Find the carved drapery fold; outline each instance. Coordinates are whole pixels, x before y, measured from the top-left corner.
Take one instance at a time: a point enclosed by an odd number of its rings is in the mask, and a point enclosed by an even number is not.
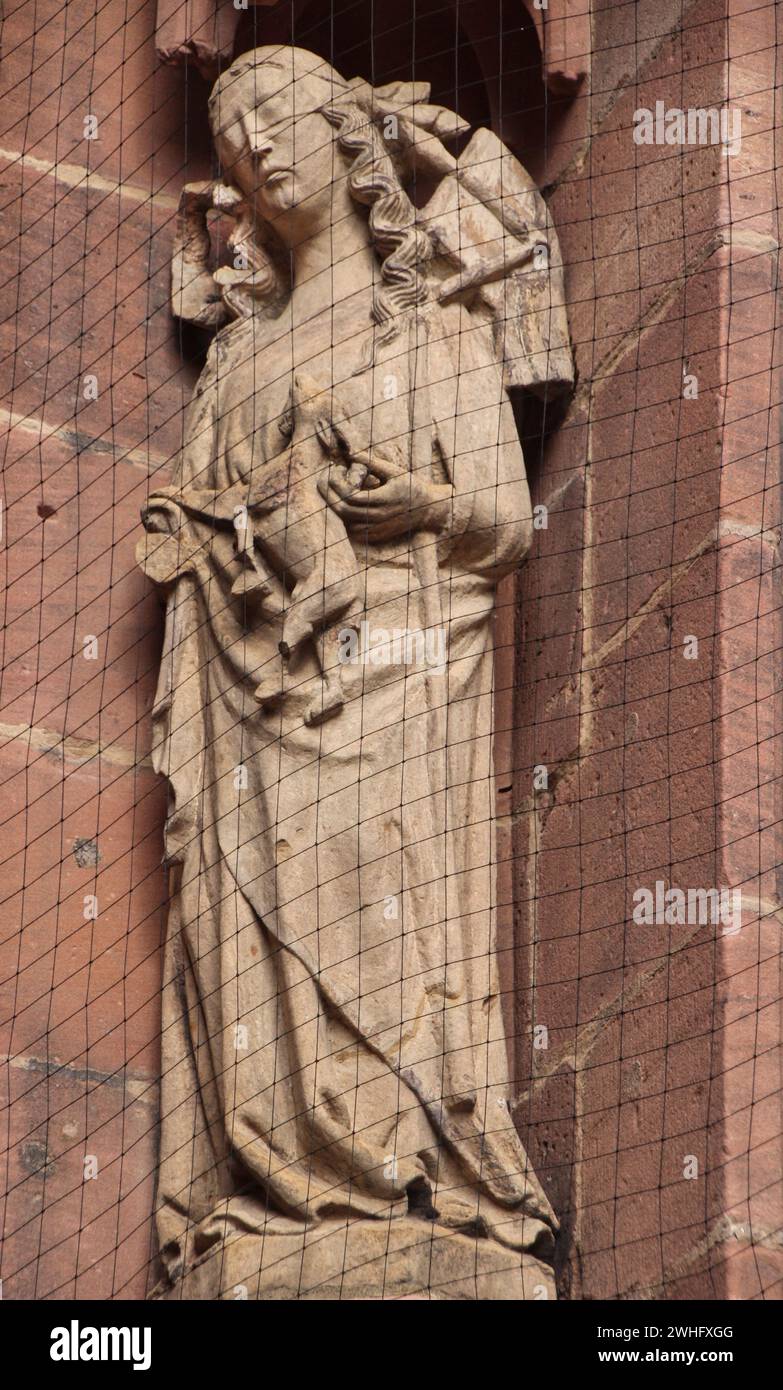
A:
[[[458,156],[448,146],[463,122],[430,102],[427,83],[372,89],[301,49],[264,48],[243,56],[218,82],[209,103],[223,179],[183,190],[173,258],[173,308],[218,330],[186,417],[184,443],[171,485],[150,495],[138,560],[165,597],[166,632],[154,718],[154,765],[170,782],[166,853],[173,877],[163,984],[163,1066],[158,1231],[167,1278],[159,1297],[233,1297],[238,1283],[254,1298],[402,1297],[527,1298],[551,1295],[554,1218],[513,1125],[496,935],[492,728],[494,586],[522,561],[532,538],[532,508],[508,390],[561,391],[573,380],[558,249],[540,194],[496,136],[479,130]],[[212,266],[209,210],[231,220],[234,266]],[[418,211],[405,189],[416,171],[436,184]]]

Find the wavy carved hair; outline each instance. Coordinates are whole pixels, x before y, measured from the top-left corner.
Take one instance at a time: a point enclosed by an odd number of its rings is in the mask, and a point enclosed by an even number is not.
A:
[[[337,101],[323,108],[323,114],[337,129],[337,141],[340,148],[353,159],[348,175],[348,189],[355,201],[369,208],[369,229],[373,246],[381,261],[381,280],[375,291],[371,319],[383,329],[379,341],[384,342],[396,333],[395,319],[406,310],[425,301],[427,290],[422,268],[432,252],[430,240],[421,228],[417,227],[415,207],[403,188],[385,142],[372,119],[356,101]]]
[[[372,117],[349,89],[318,109],[336,130],[338,147],[352,160],[348,173],[348,188],[353,200],[369,209],[368,225],[372,244],[380,260],[381,278],[374,292],[371,318],[381,329],[376,346],[396,336],[398,316],[426,300],[427,289],[422,267],[432,254],[431,238],[416,224],[416,210],[401,183],[387,144]],[[233,64],[220,78],[210,97],[210,114],[214,116],[222,90],[253,70],[258,65],[249,59]],[[260,304],[279,292],[280,279],[271,266],[270,294],[264,294],[261,275],[254,287],[254,299]],[[269,258],[269,246],[263,249]]]

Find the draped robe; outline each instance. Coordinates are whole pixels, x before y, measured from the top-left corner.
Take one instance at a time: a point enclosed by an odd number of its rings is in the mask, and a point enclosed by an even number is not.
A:
[[[509,1107],[507,1047],[497,972],[492,762],[493,604],[496,581],[521,561],[531,537],[522,455],[489,328],[458,304],[442,310],[430,304],[401,316],[397,333],[367,368],[342,381],[336,356],[332,383],[367,447],[394,442],[411,468],[454,487],[449,527],[379,542],[351,533],[363,588],[365,627],[356,659],[341,667],[345,707],[322,724],[304,722],[321,678],[311,643],[291,668],[290,687],[279,706],[261,709],[252,694],[267,663],[279,660],[280,620],[230,590],[240,565],[230,525],[182,511],[180,529],[165,541],[166,563],[145,561],[166,593],[165,640],[154,720],[154,762],[171,786],[165,843],[172,884],[163,989],[161,1146],[157,1220],[164,1266],[180,1297],[230,1297],[237,1266],[217,1277],[215,1262],[241,1240],[254,1251],[240,1266],[250,1297],[339,1297],[364,1295],[345,1279],[347,1269],[396,1270],[390,1289],[423,1288],[422,1297],[541,1297],[551,1290],[552,1214],[516,1133]],[[174,487],[228,491],[280,454],[292,366],[286,309],[233,322],[216,336],[190,407]],[[445,667],[420,659],[422,644],[382,638],[427,630],[444,634]],[[405,1274],[418,1247],[430,1250],[429,1274]],[[191,1287],[181,1281],[211,1257],[210,1277]],[[286,576],[273,576],[282,600]],[[145,555],[163,541],[150,534]]]

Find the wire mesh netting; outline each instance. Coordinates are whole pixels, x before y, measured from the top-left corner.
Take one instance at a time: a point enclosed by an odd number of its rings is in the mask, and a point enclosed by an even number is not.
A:
[[[4,469],[0,496],[4,582],[0,757],[0,1051],[3,1053],[3,1297],[143,1299],[225,1236],[254,1200],[277,1239],[363,1217],[418,1222],[428,1250],[445,1228],[481,1248],[497,1238],[509,1282],[522,1249],[553,1262],[559,1298],[778,1299],[782,1283],[780,1101],[780,548],[777,7],[539,0],[5,0],[1,59]],[[302,257],[270,212],[270,232],[247,210],[228,134],[242,83],[262,81],[247,55],[293,44],[361,83],[304,110],[296,157],[314,181],[311,207],[350,170],[342,219],[328,227],[328,258]],[[293,474],[245,497],[267,443],[284,457],[311,402],[301,371],[330,379],[309,436],[358,474],[318,494],[315,464],[301,474],[302,525],[344,518],[365,584],[360,621],[345,602],[305,635],[309,656],[290,660],[279,617],[301,577],[290,557],[298,496]],[[401,1297],[393,1237],[324,1274],[272,1258],[263,1297]],[[414,500],[418,334],[430,304],[462,316],[427,420],[426,484]],[[341,632],[357,661],[329,719],[311,716],[321,631]],[[428,508],[425,545],[372,519],[372,493],[406,480],[406,508]],[[177,501],[176,575],[140,567],[137,546]],[[416,152],[411,103],[460,121],[436,128],[440,166]],[[369,370],[374,391],[368,444],[349,431],[351,381]],[[502,404],[463,403],[482,374],[475,342],[492,342]],[[251,705],[261,674],[255,642],[273,632],[278,699]],[[508,1142],[525,1194],[496,1200],[494,1145]],[[348,97],[372,91],[372,139],[350,124]],[[401,454],[381,432],[381,409],[409,411]],[[512,482],[525,518],[524,565],[505,515]],[[521,442],[531,499],[522,478],[488,462]],[[559,1234],[516,1238],[516,1208]],[[462,511],[452,497],[469,465],[477,503]],[[464,218],[438,192],[449,177],[470,206]],[[355,291],[369,338],[345,329]],[[421,1296],[454,1297],[444,1273]],[[263,1295],[235,1278],[222,1296]],[[534,1277],[519,1297],[553,1297]]]

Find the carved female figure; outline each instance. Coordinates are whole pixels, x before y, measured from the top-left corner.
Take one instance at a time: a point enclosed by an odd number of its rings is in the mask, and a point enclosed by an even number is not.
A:
[[[464,128],[419,85],[373,90],[300,49],[265,49],[245,55],[217,81],[210,114],[223,174],[219,184],[186,190],[174,265],[174,310],[218,330],[189,411],[173,486],[150,497],[141,562],[166,593],[166,632],[155,718],[155,763],[171,786],[166,842],[172,885],[163,997],[162,1127],[158,1221],[167,1297],[341,1298],[365,1297],[524,1298],[551,1292],[552,1213],[523,1152],[509,1109],[507,1052],[495,955],[492,756],[492,627],[495,584],[522,560],[532,537],[530,494],[506,385],[557,386],[570,371],[562,310],[552,303],[554,241],[540,200],[521,169],[490,132],[479,132],[457,159],[447,146]],[[248,269],[210,271],[207,206],[230,211]],[[446,660],[434,666],[416,635],[441,633]]]

